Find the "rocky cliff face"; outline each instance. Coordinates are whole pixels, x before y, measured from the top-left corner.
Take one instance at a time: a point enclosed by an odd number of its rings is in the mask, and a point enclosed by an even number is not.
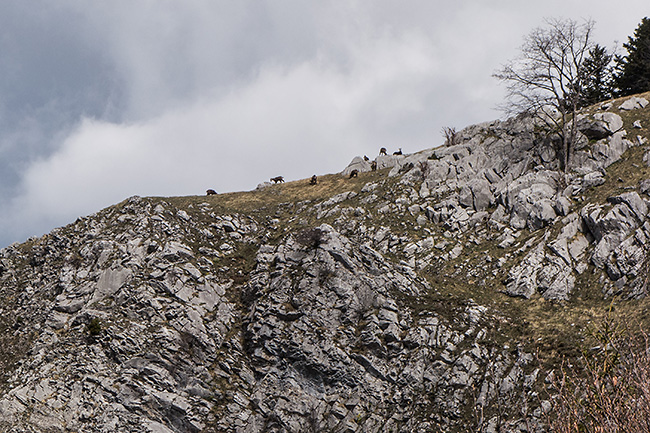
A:
[[[531,119],[515,119],[472,126],[458,133],[455,145],[426,150],[413,155],[377,156],[377,171],[359,157],[340,175],[323,176],[315,187],[305,181],[269,186],[252,192],[208,197],[133,198],[39,238],[0,251],[0,429],[10,432],[73,431],[96,432],[295,432],[542,431],[551,402],[543,391],[550,370],[543,369],[562,355],[574,357],[585,327],[616,298],[628,309],[644,308],[648,273],[650,170],[645,156],[650,118],[646,99],[634,98],[585,113],[579,124],[583,135],[568,176],[558,170],[553,142]],[[347,174],[356,169],[360,176],[349,180]]]

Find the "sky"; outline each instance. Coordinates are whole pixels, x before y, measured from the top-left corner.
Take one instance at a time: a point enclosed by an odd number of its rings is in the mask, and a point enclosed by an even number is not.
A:
[[[43,234],[133,196],[203,195],[208,187],[219,192],[246,191],[277,175],[293,180],[342,171],[356,155],[376,156],[380,147],[409,153],[443,144],[442,127],[456,128],[504,117],[496,108],[503,100],[506,88],[491,75],[518,54],[525,35],[551,18],[595,21],[594,42],[624,54],[621,46],[650,11],[647,0],[601,1],[553,0],[526,2],[519,0],[410,0],[406,1],[384,0],[113,0],[105,3],[80,0],[1,0],[0,5],[0,248]]]

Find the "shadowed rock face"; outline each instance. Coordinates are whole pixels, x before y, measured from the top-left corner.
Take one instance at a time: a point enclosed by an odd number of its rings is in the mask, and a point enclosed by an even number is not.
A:
[[[583,131],[603,129],[602,138],[582,139],[569,176],[559,173],[552,141],[537,134],[538,126],[526,118],[471,126],[457,134],[459,144],[408,155],[379,156],[375,172],[359,157],[343,172],[360,171],[348,190],[326,198],[283,203],[267,213],[261,208],[249,214],[226,211],[198,198],[189,201],[133,198],[46,235],[0,251],[0,368],[0,431],[168,432],[254,432],[523,431],[543,431],[544,408],[551,407],[540,392],[546,378],[494,299],[541,297],[555,302],[571,299],[586,274],[596,274],[602,296],[645,297],[649,238],[647,182],[625,186],[602,201],[587,201],[590,191],[610,181],[606,169],[643,140],[627,141],[620,116],[608,110],[581,121]]]
[[[118,431],[143,426],[151,431],[333,431],[345,428],[381,431],[388,426],[398,429],[430,428],[436,424],[461,425],[468,402],[478,397],[487,408],[499,398],[515,398],[514,391],[498,392],[506,377],[523,377],[522,367],[531,361],[526,355],[494,348],[488,337],[486,309],[471,302],[458,307],[453,320],[432,312],[413,314],[411,306],[433,288],[410,268],[395,265],[367,243],[357,244],[327,224],[290,235],[280,245],[259,244],[247,282],[238,287],[232,279],[225,279],[206,257],[219,252],[184,244],[181,238],[207,229],[189,223],[177,233],[178,210],[162,205],[154,206],[145,199],[131,198],[120,211],[76,223],[68,232],[49,235],[27,254],[13,248],[2,251],[12,279],[35,283],[28,296],[3,277],[3,291],[22,298],[18,308],[33,332],[30,351],[15,366],[1,398],[2,428],[99,431]],[[263,228],[250,218],[217,217],[211,226],[214,238],[252,241]],[[115,233],[109,226],[117,216],[130,223]],[[33,260],[32,253],[41,257],[40,265],[19,266]],[[426,421],[416,414],[420,407],[429,408]],[[98,332],[89,331],[92,321],[100,322]],[[74,263],[70,263],[69,251],[79,251]]]

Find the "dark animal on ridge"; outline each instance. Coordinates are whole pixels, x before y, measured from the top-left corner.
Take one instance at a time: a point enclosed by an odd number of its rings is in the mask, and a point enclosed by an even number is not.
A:
[[[277,184],[278,183],[284,183],[284,179],[283,176],[279,176],[272,178],[269,180]]]
[[[208,189],[206,192],[207,195],[217,195],[217,192],[213,189]]]
[[[380,150],[380,153],[378,154],[383,155],[387,155],[387,149],[384,147],[383,146]]]
[[[310,185],[316,185],[317,183],[317,176],[315,175],[313,175],[310,180]]]
[[[371,169],[372,171],[376,171],[377,169],[377,163],[376,161],[372,161],[371,164]]]
[[[364,161],[369,161],[369,159],[365,154],[363,158],[364,158]]]
[[[355,169],[350,172],[349,178],[358,177],[358,170]]]
[[[402,150],[400,147],[399,150],[393,153],[393,155],[402,155]]]

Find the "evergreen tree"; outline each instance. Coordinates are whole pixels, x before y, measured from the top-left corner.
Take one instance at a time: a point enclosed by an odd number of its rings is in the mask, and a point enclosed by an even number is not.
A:
[[[613,58],[612,54],[608,53],[606,48],[597,44],[589,50],[588,56],[584,61],[582,66],[581,77],[582,88],[579,106],[583,107],[597,103],[611,98],[613,95],[612,70],[610,64]]]
[[[628,43],[623,45],[628,52],[627,56],[616,58],[618,72],[615,77],[615,82],[618,94],[624,96],[647,91],[650,91],[650,19],[645,17],[635,31],[634,37],[628,37]]]

